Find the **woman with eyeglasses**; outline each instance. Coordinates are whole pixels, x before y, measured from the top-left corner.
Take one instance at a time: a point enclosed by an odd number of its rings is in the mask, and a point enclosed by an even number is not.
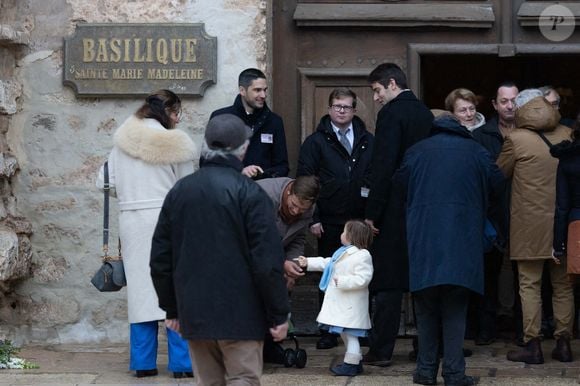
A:
[[[194,161],[198,161],[198,152],[193,141],[185,132],[174,129],[179,122],[181,107],[180,97],[168,90],[159,90],[149,95],[142,106],[117,129],[113,137],[114,146],[108,158],[109,180],[111,188],[115,188],[119,211],[119,233],[127,282],[128,318],[130,325],[130,370],[134,370],[139,378],[157,375],[158,321],[166,319],[166,314],[159,306],[159,301],[152,282],[149,265],[152,237],[165,196],[178,179],[194,172]],[[166,328],[168,345],[168,368],[175,378],[193,377],[187,342],[175,332]],[[97,185],[103,188],[103,168],[100,169]]]
[[[472,131],[482,126],[486,123],[485,118],[482,114],[476,111],[477,99],[473,92],[464,88],[457,88],[449,93],[445,99],[445,109],[453,114],[460,122],[464,126],[470,131]]]

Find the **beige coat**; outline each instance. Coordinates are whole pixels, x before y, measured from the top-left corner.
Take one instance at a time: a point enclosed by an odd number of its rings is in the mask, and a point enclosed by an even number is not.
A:
[[[497,164],[507,177],[512,179],[510,223],[510,255],[512,260],[534,260],[551,258],[555,196],[556,173],[558,160],[550,155],[548,146],[537,133],[541,131],[553,145],[570,138],[570,128],[558,124],[561,115],[542,97],[536,97],[516,111],[516,124],[518,128],[507,136],[498,159]]]
[[[165,312],[159,308],[157,296],[153,286],[149,267],[151,240],[165,196],[178,179],[194,172],[194,159],[197,163],[198,152],[194,143],[186,133],[177,129],[167,130],[155,119],[139,119],[133,116],[124,122],[117,130],[114,136],[114,146],[108,158],[110,182],[116,193],[119,212],[119,228],[125,271],[127,279],[128,317],[130,324],[165,319]],[[97,183],[100,188],[103,184],[103,171],[101,167]],[[116,241],[110,240],[110,244],[116,246]]]
[[[359,249],[353,246],[345,251],[334,264],[332,277],[326,290],[322,307],[317,319],[319,323],[335,326],[358,329],[370,329],[371,325],[368,308],[369,302],[369,295],[368,286],[373,274],[373,268],[371,254],[365,249]],[[332,258],[313,257],[308,259],[307,271],[323,271]],[[338,285],[333,281],[336,277]]]

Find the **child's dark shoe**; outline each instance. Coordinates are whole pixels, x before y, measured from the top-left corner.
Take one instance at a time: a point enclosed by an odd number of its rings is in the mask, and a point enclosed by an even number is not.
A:
[[[362,363],[361,365],[360,363],[356,365],[354,364],[342,363],[338,365],[331,368],[330,370],[334,375],[341,376],[355,376],[362,373],[363,371]]]

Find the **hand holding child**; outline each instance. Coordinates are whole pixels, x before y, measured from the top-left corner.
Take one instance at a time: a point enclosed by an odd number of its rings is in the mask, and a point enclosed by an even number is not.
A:
[[[306,268],[308,265],[308,261],[306,257],[304,256],[299,256],[298,258],[294,259],[298,264],[301,268]]]

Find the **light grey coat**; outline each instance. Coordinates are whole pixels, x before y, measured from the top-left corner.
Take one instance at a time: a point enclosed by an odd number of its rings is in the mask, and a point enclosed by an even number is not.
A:
[[[130,324],[165,319],[165,312],[158,307],[158,299],[153,286],[149,266],[151,243],[152,237],[165,196],[178,179],[192,173],[199,157],[195,144],[185,132],[176,129],[166,130],[156,119],[142,119],[132,116],[119,127],[114,136],[114,146],[108,158],[110,184],[114,188],[118,199],[119,219],[119,228],[125,272],[127,277],[128,317]],[[103,188],[103,167],[98,174],[97,186]]]

